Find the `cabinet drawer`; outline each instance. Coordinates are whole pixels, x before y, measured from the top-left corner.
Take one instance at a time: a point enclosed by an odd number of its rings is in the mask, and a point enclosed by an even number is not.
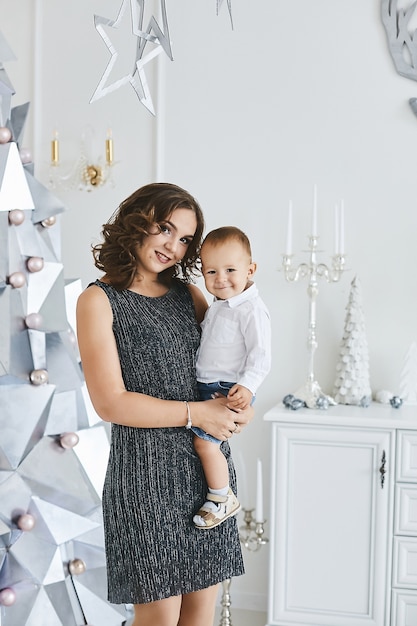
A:
[[[396,486],[396,492],[395,497],[396,501],[395,510],[395,534],[417,536],[417,485],[405,484],[404,483]]]
[[[392,596],[391,626],[415,626],[417,623],[417,593],[410,592],[408,593],[394,590]]]
[[[404,482],[417,482],[417,433],[414,431],[398,431],[397,448],[397,481]]]
[[[393,587],[404,587],[410,589],[417,589],[417,538],[394,537],[394,544],[393,567]]]

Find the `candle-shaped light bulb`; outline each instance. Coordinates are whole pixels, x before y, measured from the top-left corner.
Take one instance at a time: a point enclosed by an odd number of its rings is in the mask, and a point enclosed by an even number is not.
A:
[[[113,161],[113,145],[112,130],[108,127],[107,132],[105,147],[106,159],[107,165],[112,165]]]
[[[344,247],[344,202],[345,201],[341,200],[340,212],[339,223],[339,251],[340,255],[344,255],[345,252]]]
[[[56,129],[53,134],[53,137],[51,143],[51,161],[52,165],[58,165],[59,163],[59,146],[58,133]]]
[[[256,497],[255,520],[257,522],[264,522],[263,511],[263,487],[262,466],[261,459],[257,459],[257,486]]]
[[[289,204],[288,213],[287,232],[286,249],[286,255],[289,256],[292,254],[292,202],[290,200]]]
[[[315,183],[313,191],[313,203],[312,218],[312,222],[311,235],[315,237],[316,235],[317,237],[317,186]]]

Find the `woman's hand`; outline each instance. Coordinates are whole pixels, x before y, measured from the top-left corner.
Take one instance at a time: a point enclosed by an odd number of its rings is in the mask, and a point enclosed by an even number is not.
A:
[[[236,412],[228,408],[228,399],[222,395],[212,400],[190,403],[190,407],[193,425],[200,427],[206,432],[218,439],[224,441],[228,440],[234,434],[240,433],[245,426],[251,421],[254,415],[254,410],[252,406],[245,410]]]

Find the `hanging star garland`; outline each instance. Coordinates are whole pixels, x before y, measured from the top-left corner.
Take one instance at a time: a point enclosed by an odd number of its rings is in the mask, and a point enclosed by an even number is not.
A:
[[[233,28],[233,20],[232,15],[231,0],[227,0],[228,9],[231,23],[232,30]],[[223,3],[223,0],[216,0],[216,12],[218,16],[219,14],[219,12]]]
[[[145,0],[123,0],[116,19],[112,20],[95,14],[94,19],[94,26],[112,55],[100,81],[89,103],[91,103],[124,85],[130,83],[142,104],[153,114],[155,113],[151,96],[146,80],[145,67],[150,61],[163,51],[173,60],[170,42],[165,0],[161,0],[161,5],[163,28],[160,27],[155,17],[151,17],[147,28],[143,28]],[[106,32],[106,28],[119,29],[127,24],[130,26],[131,37],[136,41],[135,61],[130,63],[130,67],[126,68],[120,65],[121,58],[111,38]],[[153,50],[145,55],[145,49],[150,43],[154,46]],[[111,82],[111,74],[115,74],[119,77]],[[126,11],[130,4],[130,12]]]
[[[90,104],[128,83],[132,86],[141,103],[155,116],[155,112],[145,72],[146,65],[163,51],[173,61],[166,7],[166,0],[160,0],[160,5],[162,20],[162,29],[159,25],[154,15],[152,15],[146,28],[144,26],[145,0],[123,0],[115,20],[98,15],[94,15],[94,24],[98,33],[103,40],[111,55],[105,70],[90,100]],[[124,28],[129,30],[129,36],[136,44],[134,60],[128,59],[124,63],[114,42],[118,30]],[[216,11],[218,15],[224,0],[216,0]],[[233,25],[231,6],[231,0],[227,0],[232,29]],[[154,45],[153,49],[145,54],[145,49],[150,45]],[[112,79],[115,74],[116,78]]]

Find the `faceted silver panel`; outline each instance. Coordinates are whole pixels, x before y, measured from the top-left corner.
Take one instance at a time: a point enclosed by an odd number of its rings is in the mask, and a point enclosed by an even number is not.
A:
[[[120,626],[131,620],[131,607],[110,605],[106,600],[107,586],[101,504],[101,494],[109,450],[109,432],[92,407],[82,373],[75,332],[75,304],[82,285],[77,281],[66,281],[61,261],[60,214],[64,209],[64,205],[33,177],[33,164],[22,165],[18,150],[29,105],[10,110],[10,99],[14,91],[1,64],[11,53],[0,32],[0,128],[7,126],[13,135],[11,141],[0,145],[0,592],[5,589],[14,602],[0,607],[0,626],[76,626],[87,623],[96,626]],[[27,263],[30,257],[41,259],[37,267]],[[82,565],[81,571],[69,566],[71,561]],[[62,447],[61,436],[65,434],[62,444],[75,443],[74,447]]]

